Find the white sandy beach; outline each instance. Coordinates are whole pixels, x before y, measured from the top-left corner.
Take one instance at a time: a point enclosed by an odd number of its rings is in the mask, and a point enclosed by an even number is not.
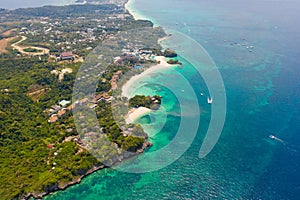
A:
[[[140,74],[137,75],[130,78],[130,80],[125,83],[122,88],[122,96],[129,98],[131,97],[131,94],[129,94],[129,90],[132,86],[134,84],[139,80],[144,78],[146,76],[156,71],[166,68],[177,66],[178,65],[173,65],[169,64],[166,62],[166,58],[163,56],[157,56],[156,55],[155,60],[160,62],[160,63],[152,67],[151,67]],[[138,118],[152,111],[153,110],[143,107],[142,107],[135,109],[131,109],[125,118],[126,123],[131,123],[135,121]]]
[[[131,97],[131,94],[129,94],[129,90],[137,81],[154,72],[162,69],[165,68],[176,66],[177,65],[171,65],[166,62],[166,58],[163,56],[157,56],[156,55],[155,60],[161,63],[151,67],[140,74],[137,75],[130,78],[130,80],[125,83],[122,88],[122,93],[121,95],[126,97],[129,98]],[[142,107],[135,109],[131,109],[125,118],[126,123],[132,123],[138,118],[152,111],[153,110],[143,107]],[[126,4],[125,3],[125,7],[134,18],[135,20],[139,20],[141,19],[145,20],[146,18],[138,13],[132,6],[133,0],[128,0]],[[159,43],[168,38],[167,35],[166,37],[159,39],[158,42]]]
[[[140,117],[141,117],[152,111],[151,109],[144,107],[138,107],[140,108],[135,108],[131,109],[125,117],[125,120],[127,124],[132,123],[137,119]]]
[[[134,84],[136,82],[141,79],[142,79],[146,76],[156,71],[158,71],[162,69],[167,68],[178,66],[179,65],[174,65],[168,64],[165,57],[163,56],[157,56],[156,55],[155,60],[160,62],[160,63],[156,65],[151,67],[140,74],[134,76],[129,79],[122,87],[122,96],[129,98],[131,97],[131,94],[129,94],[130,89]]]
[[[138,13],[135,9],[132,8],[132,0],[128,0],[126,4],[125,5],[126,10],[128,10],[130,14],[134,17],[135,20],[146,20],[146,18]]]
[[[164,37],[158,39],[158,44],[161,44],[163,41],[168,39],[170,37],[168,35]]]

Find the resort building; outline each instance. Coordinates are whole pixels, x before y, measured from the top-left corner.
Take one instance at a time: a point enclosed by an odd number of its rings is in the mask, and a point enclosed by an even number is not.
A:
[[[61,53],[59,58],[61,61],[66,60],[72,60],[73,62],[74,58],[73,53],[71,52],[65,52]]]

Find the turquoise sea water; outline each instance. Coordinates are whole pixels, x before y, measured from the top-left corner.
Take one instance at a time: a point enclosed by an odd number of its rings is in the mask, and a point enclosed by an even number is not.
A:
[[[158,133],[150,127],[146,128],[154,145],[146,154],[153,152],[167,145],[176,135],[181,119],[188,116],[180,116],[180,107],[187,107],[192,108],[188,117],[200,115],[199,129],[193,143],[180,158],[170,165],[160,170],[142,174],[126,173],[111,169],[102,170],[91,175],[84,179],[81,184],[71,187],[67,190],[58,192],[45,198],[49,200],[72,199],[300,199],[300,193],[300,145],[299,135],[300,83],[299,73],[300,59],[300,28],[297,21],[300,17],[300,3],[293,1],[261,1],[255,0],[250,2],[229,0],[203,1],[187,0],[183,1],[175,0],[133,0],[131,7],[145,17],[166,28],[177,30],[193,38],[205,48],[218,67],[223,79],[226,90],[227,102],[227,112],[225,125],[221,137],[213,150],[207,157],[200,159],[198,154],[210,121],[211,107],[206,101],[208,89],[202,78],[195,70],[198,66],[191,66],[188,60],[180,59],[184,63],[182,69],[177,68],[157,72],[145,78],[143,82],[153,82],[158,83],[139,88],[134,93],[152,94],[156,93],[164,96],[162,106],[166,109],[167,116],[158,114],[153,120],[146,116],[136,121],[146,126],[150,121],[158,124],[166,119],[166,123]],[[196,92],[198,103],[193,99],[189,99],[189,87],[177,80],[178,73],[184,76]],[[123,163],[124,166],[133,165],[140,162],[144,165],[155,165],[145,160],[134,158]],[[175,91],[163,86],[166,82],[175,84],[179,90]],[[178,98],[187,98],[188,105],[179,105]],[[271,133],[282,140],[272,140],[268,137]],[[193,106],[199,106],[200,112],[193,113]],[[185,46],[188,41],[181,40],[177,42]],[[204,92],[204,98],[199,94]]]

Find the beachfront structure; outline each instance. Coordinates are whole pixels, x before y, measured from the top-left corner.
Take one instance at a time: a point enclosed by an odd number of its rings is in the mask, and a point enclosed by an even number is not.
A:
[[[131,62],[129,63],[135,63],[139,61],[139,57],[134,54],[124,54],[124,55],[120,57],[116,57],[114,62],[119,64]]]

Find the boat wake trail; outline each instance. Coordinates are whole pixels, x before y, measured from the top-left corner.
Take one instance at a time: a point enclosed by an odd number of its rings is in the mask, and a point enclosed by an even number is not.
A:
[[[275,140],[282,143],[282,144],[286,145],[289,143],[273,135],[270,135],[269,138],[273,140]]]
[[[289,151],[293,153],[298,153],[298,148],[293,145],[289,144],[288,142],[281,139],[273,135],[269,135],[269,138],[272,140],[276,141],[280,143]]]

